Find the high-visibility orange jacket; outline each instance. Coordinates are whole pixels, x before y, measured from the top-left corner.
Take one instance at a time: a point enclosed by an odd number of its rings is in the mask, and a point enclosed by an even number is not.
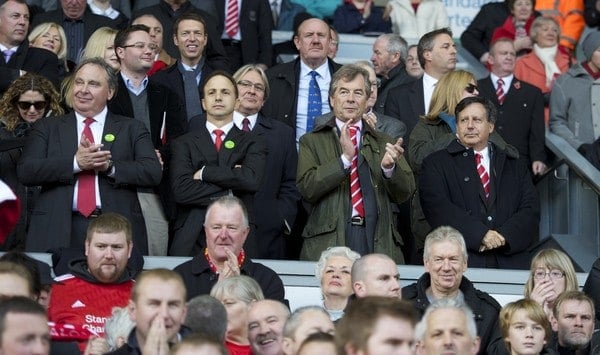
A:
[[[572,51],[574,50],[580,38],[585,26],[584,13],[584,0],[536,0],[535,5],[535,10],[539,11],[543,16],[552,17],[558,22],[561,30],[560,44]]]

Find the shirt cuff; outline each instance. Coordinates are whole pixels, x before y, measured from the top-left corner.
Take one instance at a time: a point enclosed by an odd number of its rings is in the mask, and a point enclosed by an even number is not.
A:
[[[392,177],[395,167],[395,163],[391,168],[387,169],[382,166],[381,167],[383,174],[385,178],[390,179]]]
[[[350,169],[351,165],[351,161],[345,158],[344,154],[342,154],[341,157],[342,163],[345,170]]]

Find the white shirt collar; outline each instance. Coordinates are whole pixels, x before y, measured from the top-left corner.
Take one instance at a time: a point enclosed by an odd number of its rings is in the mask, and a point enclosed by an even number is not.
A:
[[[256,113],[252,115],[246,116],[237,111],[234,111],[233,116],[233,121],[236,126],[241,130],[243,129],[243,124],[242,122],[244,118],[248,118],[249,122],[250,121],[249,125],[251,130],[253,130],[256,124],[258,113]]]
[[[509,89],[511,85],[513,78],[514,78],[514,74],[510,74],[510,75],[504,77],[500,77],[493,73],[490,73],[490,78],[492,82],[495,89],[497,89],[497,80],[501,78],[504,82],[504,84],[503,89],[505,93],[508,92]]]
[[[216,129],[220,129],[224,132],[224,136],[223,138],[228,135],[229,131],[232,129],[234,124],[233,121],[230,122],[226,124],[221,127],[218,127],[213,124],[207,120],[205,125],[210,134],[212,135],[214,130]]]
[[[101,124],[103,126],[106,120],[106,116],[108,111],[106,106],[104,106],[103,110],[99,113],[97,115],[90,117],[92,118],[97,122]],[[83,123],[83,121],[89,116],[84,116],[79,113],[75,111],[75,113],[77,120]]]
[[[423,76],[423,83],[425,88],[430,87],[430,88],[435,86],[435,85],[439,80],[431,76],[426,73],[424,73]]]
[[[324,79],[328,77],[329,77],[329,73],[328,60],[324,60],[326,61],[320,66],[315,69],[314,70],[318,73],[320,77]],[[301,60],[300,61],[300,67],[301,65],[300,76],[302,77],[306,76],[310,76],[309,72],[313,71],[313,69],[311,68],[307,65]]]

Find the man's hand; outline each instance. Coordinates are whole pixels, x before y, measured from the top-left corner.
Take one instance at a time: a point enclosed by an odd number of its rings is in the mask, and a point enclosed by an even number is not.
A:
[[[532,162],[532,170],[534,175],[540,175],[544,173],[547,169],[547,167],[544,162],[540,161],[536,161]]]
[[[76,160],[78,165],[81,170],[88,170],[105,171],[108,167],[108,162],[111,158],[111,154],[110,151],[102,150],[103,144],[93,144],[86,137],[82,137],[81,141],[76,153]]]
[[[340,136],[340,142],[342,149],[343,154],[348,161],[352,161],[355,154],[355,148],[352,142],[350,137],[349,126],[352,124],[350,120],[347,120],[343,125],[341,129]]]
[[[367,0],[365,3],[363,11],[363,19],[365,19],[365,20],[370,16],[371,12],[371,8],[373,0]]]
[[[164,319],[158,315],[152,320],[151,324],[146,341],[142,350],[142,355],[168,355],[169,351],[168,341],[167,336],[166,329],[164,323]]]
[[[403,139],[399,137],[395,144],[387,143],[385,148],[386,152],[383,157],[381,162],[381,166],[385,169],[390,169],[394,167],[396,162],[403,156],[404,150],[402,146]]]
[[[240,269],[239,269],[237,256],[230,250],[226,248],[227,259],[224,263],[223,268],[219,274],[219,280],[234,276],[240,276]]]
[[[85,350],[84,355],[99,355],[107,353],[110,349],[109,348],[108,342],[103,338],[96,336],[94,336],[89,339]]]
[[[376,114],[374,111],[370,111],[370,112],[363,114],[363,119],[369,126],[375,130],[376,130],[377,118]]]
[[[504,246],[506,242],[504,237],[496,231],[490,229],[485,235],[481,242],[481,245],[479,249],[479,252],[487,251]]]

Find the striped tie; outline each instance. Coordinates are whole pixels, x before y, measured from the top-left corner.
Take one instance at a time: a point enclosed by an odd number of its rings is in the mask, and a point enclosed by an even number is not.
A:
[[[488,198],[490,193],[490,179],[488,174],[483,164],[482,163],[482,155],[479,153],[475,153],[475,158],[477,167],[477,171],[481,181],[485,194],[486,198]]]
[[[351,201],[353,208],[352,216],[357,216],[364,217],[365,215],[363,202],[362,195],[358,173],[358,153],[357,131],[360,129],[356,126],[349,126],[351,140],[354,147],[355,153],[353,158],[351,162],[350,181],[351,182],[350,187]]]
[[[217,152],[219,152],[221,148],[223,140],[222,141],[222,136],[224,133],[225,132],[219,129],[216,129],[212,131],[215,135],[215,142],[214,142]]]
[[[238,0],[229,0],[227,4],[227,14],[225,22],[225,27],[227,35],[231,38],[235,36],[238,31],[238,22],[239,24],[238,17],[239,17],[238,12]]]
[[[505,97],[505,93],[503,89],[504,82],[500,77],[497,81],[497,86],[496,93],[499,104],[502,105],[504,101]]]

